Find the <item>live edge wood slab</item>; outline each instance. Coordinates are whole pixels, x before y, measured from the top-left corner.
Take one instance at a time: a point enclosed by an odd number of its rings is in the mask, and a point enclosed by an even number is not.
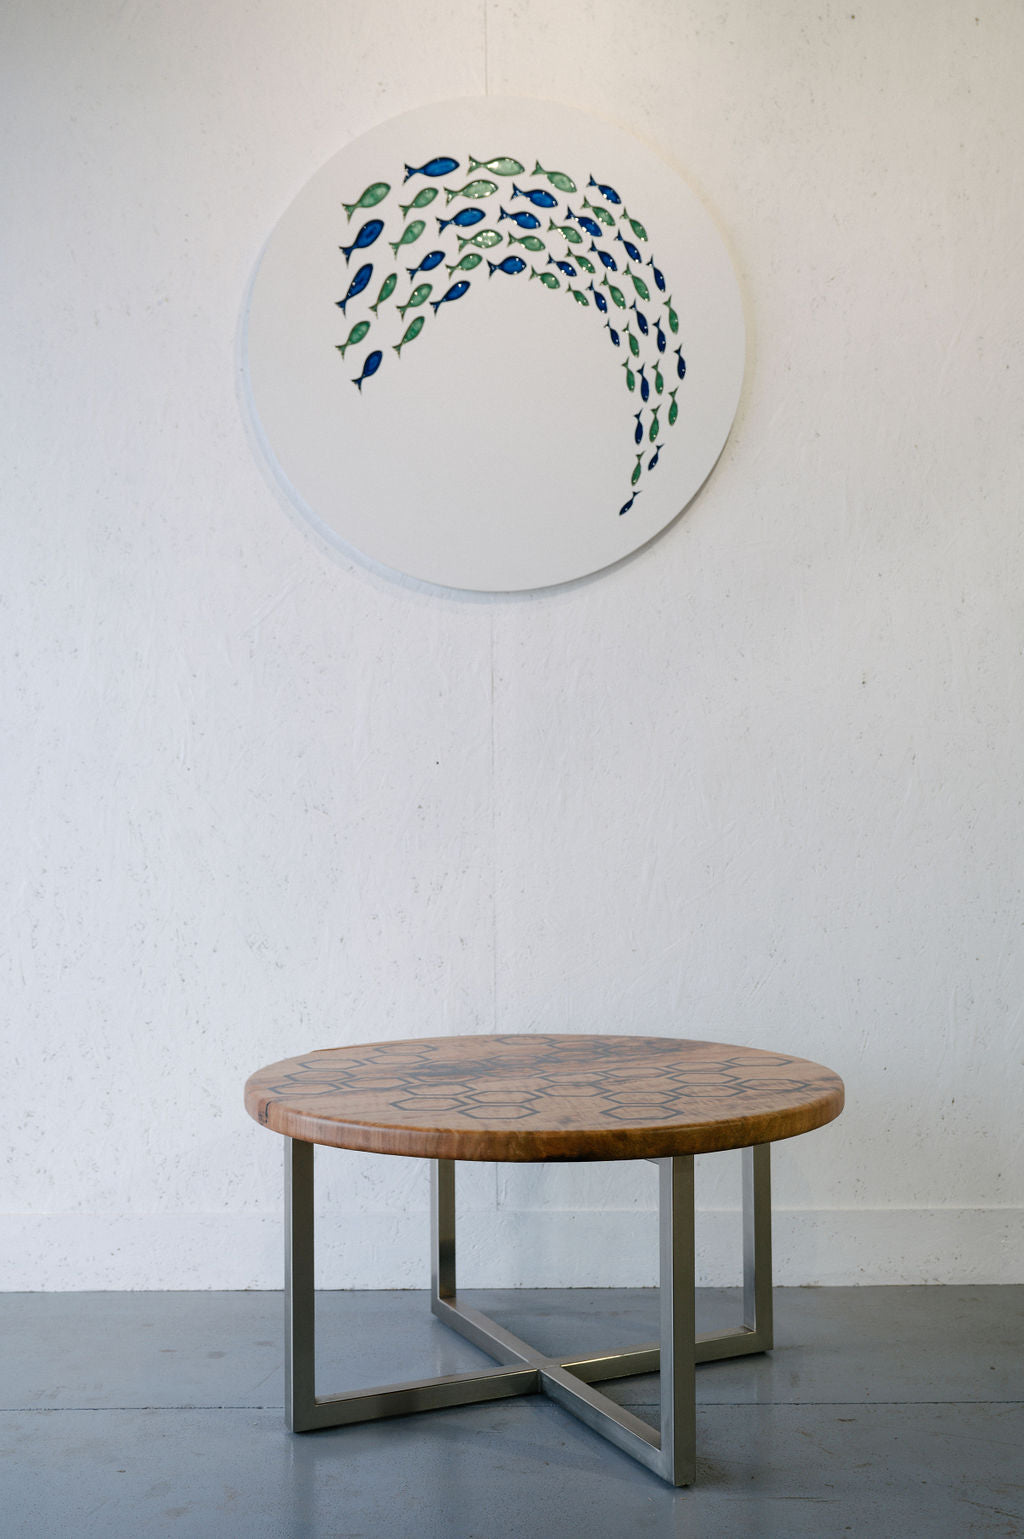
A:
[[[838,1117],[845,1101],[842,1079],[820,1064],[778,1053],[716,1043],[662,1037],[526,1034],[412,1039],[317,1051],[262,1068],[245,1085],[245,1108],[261,1125],[301,1141],[370,1152],[441,1159],[520,1162],[657,1158],[769,1143],[809,1131]]]

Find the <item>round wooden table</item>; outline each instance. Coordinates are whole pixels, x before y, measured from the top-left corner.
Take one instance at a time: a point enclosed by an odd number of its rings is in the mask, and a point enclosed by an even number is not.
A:
[[[286,1420],[294,1432],[527,1393],[544,1392],[671,1483],[690,1484],[695,1476],[695,1363],[766,1350],[772,1346],[769,1143],[818,1128],[838,1116],[845,1096],[839,1076],[815,1062],[760,1050],[677,1038],[531,1034],[413,1039],[318,1051],[262,1068],[246,1082],[245,1107],[258,1122],[286,1136]],[[549,1358],[458,1298],[455,1281],[454,1161],[530,1162],[651,1159],[660,1166],[661,1340],[584,1358]],[[323,1397],[314,1393],[313,1150],[314,1144],[432,1159],[432,1309],[435,1314],[498,1360],[499,1368]],[[734,1148],[744,1149],[743,1236],[744,1320],[735,1329],[697,1337],[694,1324],[693,1155]],[[598,1381],[661,1369],[661,1434],[592,1388]]]

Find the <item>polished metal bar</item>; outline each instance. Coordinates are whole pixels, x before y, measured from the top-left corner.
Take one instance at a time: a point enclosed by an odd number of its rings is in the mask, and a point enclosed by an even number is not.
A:
[[[432,1302],[432,1311],[443,1322],[501,1363],[508,1364],[535,1365],[547,1360],[534,1347],[503,1328],[497,1322],[471,1306],[462,1303],[455,1294],[449,1299],[438,1299]]]
[[[660,1366],[661,1422],[659,1473],[674,1486],[691,1485],[696,1475],[694,1174],[693,1155],[679,1155],[660,1161],[659,1196],[661,1350]]]
[[[455,1162],[450,1160],[431,1161],[431,1302],[455,1296],[456,1286]]]
[[[513,1397],[537,1392],[541,1386],[537,1369],[497,1367],[481,1371],[455,1374],[381,1386],[319,1398],[311,1415],[310,1425],[304,1430],[318,1430],[428,1411]]]
[[[315,1406],[315,1327],[313,1174],[314,1146],[310,1143],[286,1137],[284,1141],[285,1207],[285,1418],[289,1430],[296,1432],[310,1430],[316,1423],[312,1419]]]
[[[561,1405],[593,1430],[656,1473],[663,1474],[663,1459],[657,1431],[632,1413],[604,1396],[563,1368],[552,1364],[540,1369],[541,1385],[547,1396]]]
[[[597,1383],[618,1378],[659,1372],[660,1350],[658,1343],[650,1343],[643,1346],[628,1348],[621,1351],[590,1355],[583,1357],[568,1357],[551,1359],[559,1366],[586,1383]]]
[[[771,1212],[770,1145],[766,1143],[743,1149],[743,1323],[754,1335],[757,1345],[747,1347],[749,1351],[769,1351],[773,1344],[773,1312]]]

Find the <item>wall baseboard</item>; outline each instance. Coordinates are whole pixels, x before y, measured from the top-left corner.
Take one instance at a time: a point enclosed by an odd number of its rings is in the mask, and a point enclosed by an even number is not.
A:
[[[0,1215],[0,1291],[275,1289],[282,1285],[281,1220],[277,1214],[184,1214],[109,1216],[65,1215]],[[773,1216],[775,1282],[783,1286],[874,1284],[1003,1284],[1024,1282],[1024,1209],[1004,1207],[817,1210],[776,1210]],[[569,1211],[489,1209],[460,1215],[459,1280],[464,1287],[650,1286],[657,1282],[656,1213],[640,1209]],[[425,1287],[429,1276],[427,1215],[365,1213],[325,1215],[318,1229],[318,1286],[356,1289]],[[697,1213],[698,1283],[723,1287],[741,1280],[739,1211],[718,1209]]]

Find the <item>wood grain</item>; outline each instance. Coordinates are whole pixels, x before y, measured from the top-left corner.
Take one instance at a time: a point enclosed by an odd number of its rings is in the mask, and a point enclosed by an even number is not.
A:
[[[842,1081],[830,1069],[806,1060],[750,1048],[674,1038],[530,1034],[416,1039],[323,1050],[268,1066],[252,1075],[245,1086],[245,1108],[262,1126],[303,1141],[380,1153],[466,1160],[531,1161],[634,1159],[713,1151],[788,1138],[823,1125],[839,1115],[845,1101]]]

